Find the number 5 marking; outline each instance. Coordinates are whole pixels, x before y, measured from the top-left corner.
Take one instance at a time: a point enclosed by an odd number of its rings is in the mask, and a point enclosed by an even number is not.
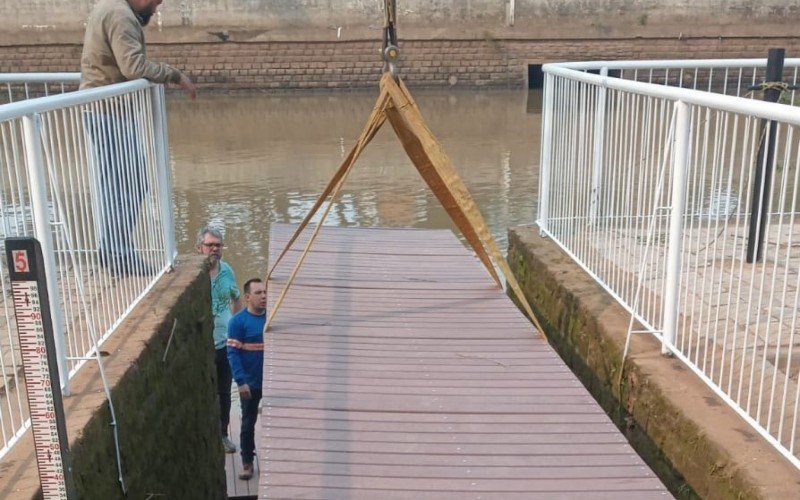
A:
[[[27,250],[12,250],[12,257],[14,264],[15,271],[19,273],[25,273],[30,271]]]

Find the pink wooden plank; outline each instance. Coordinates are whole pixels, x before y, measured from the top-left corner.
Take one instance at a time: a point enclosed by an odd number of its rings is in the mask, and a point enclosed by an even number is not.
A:
[[[260,494],[272,498],[543,498],[670,498],[669,493],[639,458],[590,395],[470,253],[448,231],[324,228],[266,338],[261,453]],[[291,250],[268,286],[270,304],[274,302],[300,252]],[[270,235],[270,259],[274,259],[294,228],[275,224]]]

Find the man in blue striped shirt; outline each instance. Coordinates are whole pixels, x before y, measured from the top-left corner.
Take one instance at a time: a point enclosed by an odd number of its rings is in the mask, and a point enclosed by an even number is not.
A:
[[[266,321],[267,294],[265,285],[258,277],[247,281],[244,286],[245,308],[232,317],[228,325],[227,350],[233,377],[237,384],[241,401],[242,419],[240,438],[240,449],[244,470],[239,475],[240,479],[248,480],[252,477],[255,445],[254,434],[262,392],[263,362],[264,353],[263,332]]]

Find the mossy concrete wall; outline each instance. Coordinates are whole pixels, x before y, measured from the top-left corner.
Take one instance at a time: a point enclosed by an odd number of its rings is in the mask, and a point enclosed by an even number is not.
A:
[[[105,371],[110,385],[119,433],[122,471],[128,498],[211,499],[225,498],[224,454],[221,445],[211,330],[209,281],[198,257],[180,259],[175,271],[164,276],[103,346]],[[109,409],[96,363],[87,363],[72,381],[72,395],[64,399],[73,460],[73,474],[79,499],[105,499],[122,498]],[[0,477],[0,498],[30,498],[39,494],[36,463],[30,434],[4,459]]]
[[[641,333],[633,337],[621,384],[617,383],[630,315],[562,251],[552,241],[539,236],[538,228],[513,228],[509,233],[508,261],[545,331],[547,338],[624,433],[637,451],[678,498],[738,499],[743,498],[795,499],[800,488],[800,472],[770,446],[732,410],[679,361],[660,355],[660,345],[653,336]]]

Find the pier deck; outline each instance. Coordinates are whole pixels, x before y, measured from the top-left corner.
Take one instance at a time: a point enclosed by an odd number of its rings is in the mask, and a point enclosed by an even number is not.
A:
[[[566,498],[671,498],[668,492],[552,349],[451,232],[408,229],[364,229],[324,227],[268,333],[266,341],[263,410],[258,422],[258,480],[260,498],[501,498],[505,499]],[[268,283],[270,306],[276,300],[308,236],[304,235]],[[269,254],[273,261],[290,236],[293,225],[272,225]]]

